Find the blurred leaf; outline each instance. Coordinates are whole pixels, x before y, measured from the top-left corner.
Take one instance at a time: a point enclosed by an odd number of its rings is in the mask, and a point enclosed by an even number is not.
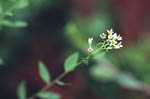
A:
[[[15,8],[19,9],[26,8],[24,7],[28,6],[29,3],[28,0],[20,0],[16,1],[16,3]]]
[[[56,93],[52,92],[40,92],[37,96],[43,99],[60,99],[60,95]]]
[[[96,80],[99,81],[104,80],[102,81],[107,81],[115,79],[115,78],[117,74],[116,70],[114,70],[114,68],[110,66],[104,65],[97,65],[99,66],[95,66],[91,67],[90,72],[89,72],[92,77]]]
[[[14,28],[18,27],[16,28],[22,28],[27,26],[27,23],[22,21],[17,21],[13,22],[8,20],[2,20],[1,23],[1,25],[9,27],[16,27]]]
[[[13,16],[13,13],[11,12],[6,12],[5,14],[8,16]]]
[[[47,68],[46,67],[44,63],[40,61],[39,64],[39,72],[40,76],[44,82],[49,83],[50,81],[50,75]]]
[[[0,4],[0,16],[3,12],[3,7],[1,3]]]
[[[125,49],[119,53],[118,52],[114,54],[118,54],[117,53],[119,54],[117,55],[108,55],[110,59],[115,63],[113,64],[117,64],[117,65],[122,67],[123,65],[123,69],[125,67],[126,69],[130,69],[130,72],[134,72],[134,73],[139,80],[140,81],[141,81],[146,84],[150,84],[150,80],[149,75],[150,70],[149,68],[150,64],[149,57],[150,53],[150,49],[149,42],[150,42],[149,38],[146,38],[150,36],[148,36],[142,36],[145,38],[140,39],[138,44],[137,44],[133,46],[131,46]],[[133,76],[132,78],[134,78]]]
[[[67,34],[66,37],[66,39],[69,39],[70,43],[72,43],[79,48],[84,51],[87,50],[88,46],[87,41],[88,36],[87,38],[86,36],[83,32],[82,34],[78,26],[79,25],[74,22],[68,22],[68,24],[67,24],[65,29]]]
[[[3,59],[0,59],[0,65],[3,65],[4,63]]]
[[[94,34],[98,36],[99,34],[100,33],[104,31],[104,29],[105,31],[107,27],[111,24],[112,27],[110,15],[106,14],[108,13],[103,12],[102,11],[100,15],[99,12],[96,11],[96,12],[91,15],[91,16],[87,18],[83,17],[85,18],[79,18],[79,24],[82,29],[82,31],[87,33],[91,35],[92,34]]]
[[[117,78],[117,82],[123,87],[128,88],[140,88],[141,86],[141,85],[137,79],[134,79],[136,78],[131,75],[132,74],[126,73],[122,73],[120,74],[119,74]]]
[[[65,72],[70,72],[74,70],[76,68],[79,56],[79,54],[80,53],[76,52],[67,57],[67,59],[66,59],[64,64]]]
[[[19,85],[17,90],[17,94],[19,99],[27,99],[26,96],[26,90],[25,81],[22,81]]]
[[[98,60],[102,58],[105,54],[107,52],[100,52],[92,57],[94,58],[92,59]]]
[[[67,83],[65,83],[59,80],[57,80],[56,83],[57,84],[61,86],[66,86],[64,87],[68,86],[71,86],[73,84]]]
[[[113,65],[110,63],[110,61],[105,58],[100,59],[102,60],[97,60],[96,59],[97,63],[94,67],[93,65],[89,70],[91,70],[89,72],[90,74],[93,78],[94,79],[98,81],[110,81],[115,80],[117,75],[119,74],[119,70]]]
[[[19,0],[9,0],[12,2],[17,2]]]
[[[88,66],[88,59],[82,58],[81,59],[81,60],[84,64]]]

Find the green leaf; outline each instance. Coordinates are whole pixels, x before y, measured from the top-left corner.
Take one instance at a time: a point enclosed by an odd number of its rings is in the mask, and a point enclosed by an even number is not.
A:
[[[133,88],[134,89],[142,87],[141,83],[132,75],[129,73],[123,72],[119,74],[117,78],[117,81],[122,87],[127,88]]]
[[[50,81],[50,75],[47,68],[46,67],[44,63],[40,61],[39,64],[39,72],[40,76],[44,82],[49,83]]]
[[[21,27],[19,28],[23,27],[26,27],[27,25],[27,23],[23,21],[15,21],[15,27]]]
[[[20,1],[16,1],[16,5],[15,8],[19,9],[26,8],[24,7],[28,6],[29,3],[28,0],[18,0]]]
[[[60,99],[60,95],[56,93],[52,92],[41,92],[37,95],[39,98],[46,99]]]
[[[57,80],[56,83],[57,84],[61,86],[66,86],[64,87],[68,86],[71,86],[73,84],[67,83],[65,83],[59,80]]]
[[[98,60],[104,56],[106,52],[101,52],[99,53],[95,55],[94,55],[93,59]]]
[[[6,12],[5,14],[8,16],[13,16],[13,13],[11,12]]]
[[[19,99],[27,99],[26,96],[26,90],[25,81],[22,81],[19,85],[17,90],[17,94]]]
[[[77,66],[78,58],[79,58],[79,54],[80,53],[76,52],[67,57],[67,59],[66,59],[64,64],[65,72],[70,72],[74,70]]]
[[[111,81],[115,79],[117,78],[115,77],[119,74],[118,73],[115,69],[116,68],[112,68],[114,67],[107,65],[109,64],[104,64],[102,65],[96,65],[91,67],[89,72],[92,77],[96,80],[99,81]]]
[[[1,3],[0,4],[0,15],[3,14],[3,7]]]
[[[0,65],[3,65],[4,64],[4,60],[0,58]]]
[[[2,20],[1,23],[1,25],[9,27],[12,27],[17,28],[15,27],[20,28],[28,26],[27,25],[27,23],[23,21],[13,21],[15,22],[7,20]]]

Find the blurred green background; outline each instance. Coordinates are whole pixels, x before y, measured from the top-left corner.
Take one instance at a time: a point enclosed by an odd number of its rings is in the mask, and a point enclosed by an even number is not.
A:
[[[87,41],[89,37],[94,37],[94,43],[99,42],[100,41],[99,34],[104,32],[108,29],[114,28],[112,29],[123,37],[123,43],[124,47],[119,50],[109,51],[105,56],[96,58],[95,60],[91,59],[88,66],[82,65],[63,79],[66,82],[72,83],[72,87],[60,87],[56,85],[49,90],[60,94],[62,99],[149,99],[150,97],[150,47],[150,12],[149,14],[150,6],[150,0],[0,0],[0,79],[0,99],[17,99],[16,94],[16,89],[21,80],[27,80],[28,97],[44,86],[44,82],[39,78],[37,64],[41,59],[47,66],[53,79],[55,78],[63,72],[63,62],[68,55],[75,51],[80,51],[80,57],[85,57],[88,53],[87,49],[89,45]]]

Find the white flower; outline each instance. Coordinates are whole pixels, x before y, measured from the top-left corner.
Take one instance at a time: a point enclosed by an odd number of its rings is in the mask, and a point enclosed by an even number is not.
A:
[[[113,29],[107,30],[108,33],[102,33],[99,35],[102,40],[103,38],[102,42],[103,41],[102,43],[98,43],[96,47],[96,50],[100,48],[105,49],[106,49],[107,52],[107,50],[116,49],[121,49],[119,48],[123,47],[122,42],[121,43],[122,38],[119,34],[118,36],[116,32],[115,34],[113,31]],[[92,49],[92,44],[93,38],[88,38],[88,42],[89,46],[88,48],[88,52],[90,52],[90,53],[94,51],[93,47]]]
[[[114,34],[113,29],[109,29],[111,30],[107,30],[108,34],[113,34],[113,32]]]
[[[93,49],[91,45],[92,45],[93,38],[88,38],[89,47],[88,50],[90,52],[94,51],[93,50]]]
[[[109,40],[113,39],[113,35],[111,34],[109,34],[108,37]]]
[[[113,39],[117,39],[117,33],[114,33],[113,35]]]
[[[124,46],[121,44],[123,42],[120,42],[116,45],[114,45],[115,49],[119,49]]]
[[[93,40],[93,38],[88,38],[88,42],[90,46],[91,45]]]
[[[105,33],[101,33],[103,34],[100,34],[100,38],[105,39],[106,38],[106,34]]]
[[[114,40],[110,40],[110,46],[115,46],[117,43],[118,42]]]
[[[122,41],[122,38],[119,34],[116,39],[120,41],[121,39]]]
[[[88,52],[92,52],[93,50],[93,48],[89,47],[88,50]]]
[[[113,33],[115,34],[109,34],[108,37],[109,40],[115,39],[113,40],[122,40],[122,36],[121,38],[119,34],[117,37],[117,33]]]

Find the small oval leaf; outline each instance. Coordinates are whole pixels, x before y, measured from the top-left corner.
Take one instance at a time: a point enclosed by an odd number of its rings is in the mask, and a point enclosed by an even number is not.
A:
[[[22,81],[19,85],[17,91],[18,99],[26,99],[26,90],[25,81]]]
[[[80,53],[76,52],[67,57],[67,59],[66,59],[64,64],[65,72],[70,72],[74,70],[77,65],[78,60],[79,56],[79,54]]]
[[[3,65],[4,64],[4,60],[0,58],[0,65]]]
[[[14,21],[6,20],[2,20],[1,23],[4,27],[5,26],[15,28],[23,28],[27,26],[27,23],[23,21]]]
[[[65,83],[59,80],[57,80],[56,83],[57,84],[61,86],[67,87],[73,85],[69,83]]]
[[[39,98],[46,99],[60,99],[60,95],[56,93],[52,92],[41,92],[37,95]]]
[[[40,61],[39,64],[39,72],[40,76],[44,82],[49,83],[50,81],[50,75],[47,68],[46,67],[44,63]]]

